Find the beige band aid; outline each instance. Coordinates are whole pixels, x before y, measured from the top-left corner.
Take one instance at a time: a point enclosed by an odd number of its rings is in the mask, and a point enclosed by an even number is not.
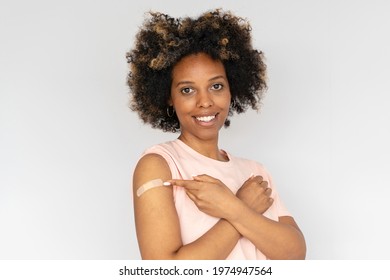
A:
[[[139,197],[146,191],[152,188],[163,186],[163,181],[160,179],[156,179],[149,181],[144,184],[138,188],[137,192],[137,196]]]

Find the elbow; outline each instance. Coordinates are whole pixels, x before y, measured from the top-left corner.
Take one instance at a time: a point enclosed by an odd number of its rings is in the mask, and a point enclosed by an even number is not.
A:
[[[281,260],[305,260],[306,256],[306,245],[305,240],[302,234],[301,234],[296,238],[292,240],[286,240],[277,254],[276,251],[274,256],[268,256],[272,259]]]
[[[180,259],[176,253],[168,253],[164,254],[160,253],[153,253],[149,254],[141,254],[141,259],[144,260],[176,260]]]
[[[287,258],[285,259],[294,260],[305,260],[306,258],[306,253],[307,249],[305,239],[303,234],[298,228],[295,233],[295,236],[291,241],[288,247],[290,249],[286,250],[288,251]]]
[[[287,253],[286,259],[291,260],[305,260],[306,256],[306,244],[304,239],[302,235],[302,238],[301,238],[292,244],[291,245]]]
[[[273,256],[275,257],[269,256],[270,259],[277,260],[305,260],[306,256],[306,246],[302,246],[295,245],[291,246],[288,246],[288,248],[285,247],[285,250],[277,255]]]
[[[164,252],[157,250],[153,250],[146,252],[141,251],[141,259],[144,260],[178,260],[185,259],[179,252],[179,248],[178,250],[166,252]]]
[[[291,255],[289,259],[292,260],[305,260],[306,256],[306,247],[305,247],[298,250],[297,250],[292,254]]]

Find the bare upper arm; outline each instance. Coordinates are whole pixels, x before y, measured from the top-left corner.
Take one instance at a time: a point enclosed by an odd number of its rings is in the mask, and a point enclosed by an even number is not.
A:
[[[147,182],[154,179],[160,179],[164,181],[171,179],[172,176],[169,167],[167,163],[163,157],[157,154],[147,154],[141,158],[138,162],[133,175],[133,193],[136,194],[137,189],[142,185]]]
[[[142,258],[145,259],[167,259],[172,257],[173,255],[182,245],[179,222],[173,199],[173,194],[172,187],[162,186],[145,191],[139,198],[136,194],[137,189],[145,183],[155,179],[160,179],[164,181],[171,179],[171,173],[168,165],[164,158],[156,154],[147,154],[139,160],[134,172],[133,181],[133,190],[134,208],[137,236]]]

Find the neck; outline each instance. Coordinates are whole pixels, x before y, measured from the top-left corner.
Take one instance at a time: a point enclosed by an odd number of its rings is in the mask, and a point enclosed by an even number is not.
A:
[[[225,155],[222,154],[218,147],[218,138],[216,138],[208,140],[200,139],[188,138],[182,134],[178,137],[182,142],[183,142],[194,150],[203,155],[212,159],[218,160],[221,161],[226,161],[228,160]]]

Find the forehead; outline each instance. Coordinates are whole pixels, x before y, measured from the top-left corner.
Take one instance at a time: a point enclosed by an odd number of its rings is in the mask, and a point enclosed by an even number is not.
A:
[[[173,80],[179,79],[198,78],[208,76],[226,76],[224,65],[221,61],[212,59],[209,55],[202,53],[192,54],[184,57],[173,67],[172,76]]]

